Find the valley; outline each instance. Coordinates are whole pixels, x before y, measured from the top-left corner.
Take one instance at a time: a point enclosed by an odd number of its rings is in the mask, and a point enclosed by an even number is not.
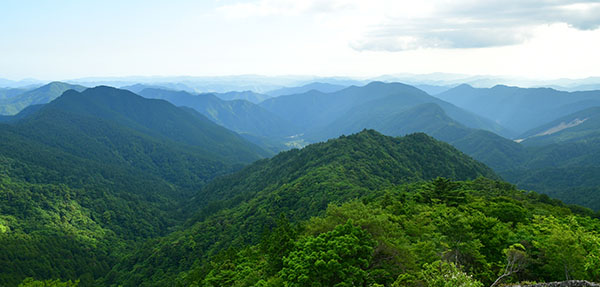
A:
[[[45,1],[0,1],[0,287],[497,287],[600,286],[600,56],[600,2],[596,0],[559,1],[385,0],[309,0]]]
[[[288,286],[304,286],[306,276],[327,282],[358,282],[388,286],[419,286],[431,276],[431,264],[448,264],[445,272],[474,283],[490,284],[502,269],[506,250],[513,248],[528,258],[528,264],[512,281],[561,281],[560,270],[567,264],[570,276],[599,281],[596,265],[600,246],[579,241],[598,242],[600,198],[597,109],[593,100],[578,104],[583,109],[556,118],[519,134],[498,124],[499,118],[486,118],[476,106],[461,108],[459,98],[450,97],[451,89],[440,99],[408,84],[375,82],[362,86],[306,85],[285,96],[283,89],[255,103],[241,98],[228,100],[215,94],[175,90],[158,85],[121,89],[105,86],[90,88],[54,82],[10,97],[24,99],[35,96],[30,105],[1,117],[0,130],[1,191],[0,216],[1,265],[0,284],[9,286],[42,281],[83,286]],[[301,266],[320,264],[302,253],[311,248],[334,248],[312,242],[327,237],[328,243],[345,238],[354,233],[357,262],[338,254],[324,262],[348,273],[350,277],[321,273]],[[561,253],[555,246],[564,246],[568,254]],[[57,89],[68,88],[56,97]]]

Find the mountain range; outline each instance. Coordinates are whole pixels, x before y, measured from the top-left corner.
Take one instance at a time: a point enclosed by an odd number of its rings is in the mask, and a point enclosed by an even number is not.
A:
[[[118,242],[134,241],[163,234],[172,226],[182,221],[182,199],[189,198],[194,191],[216,176],[234,171],[249,163],[268,155],[266,151],[190,109],[178,108],[164,100],[146,99],[129,91],[102,86],[81,91],[68,90],[55,100],[23,115],[18,115],[9,124],[0,124],[0,159],[3,163],[2,173],[3,193],[10,192],[0,203],[2,229],[11,231],[0,238],[5,245],[0,258],[5,266],[29,276],[41,274],[37,267],[56,266],[53,275],[62,278],[78,270],[79,276],[87,272],[92,276],[107,272],[107,267],[112,261],[110,253],[120,249]],[[3,286],[18,278],[6,279],[4,270],[0,280]],[[23,249],[40,251],[25,253],[13,250]],[[51,241],[53,236],[62,236],[65,240]],[[63,265],[81,262],[77,268]],[[27,227],[37,225],[33,235]],[[72,260],[65,261],[66,252]]]
[[[211,120],[216,123],[240,134],[252,141],[261,144],[266,148],[275,152],[286,149],[285,142],[285,138],[296,134],[298,130],[294,125],[261,107],[245,100],[235,100],[229,101],[223,100],[213,94],[192,94],[182,91],[176,91],[160,89],[155,89],[147,88],[138,93],[147,98],[162,99],[166,100],[178,106],[188,107],[204,115]]]
[[[266,94],[272,97],[276,97],[284,95],[302,94],[313,90],[325,93],[330,93],[338,91],[343,89],[347,87],[347,86],[336,84],[316,82],[313,82],[308,84],[297,87],[291,87],[281,88],[266,92]]]
[[[410,86],[397,83],[390,83],[374,82],[362,87],[353,86],[342,90],[328,94],[316,91],[311,91],[301,94],[278,97],[261,102],[260,106],[301,127],[305,133],[328,128],[328,125],[335,124],[336,120],[352,116],[365,106],[370,106],[363,112],[368,113],[368,109],[392,109],[403,108],[425,103],[435,103],[442,107],[448,114],[467,126],[491,130],[503,133],[502,127],[484,118],[463,110],[429,95],[422,91]]]
[[[600,205],[600,113],[596,91],[568,93],[549,89],[525,89],[502,86],[486,89],[459,86],[433,96],[415,87],[398,83],[374,82],[361,86],[316,83],[264,94],[236,92],[220,94],[175,90],[184,86],[141,83],[120,89],[104,86],[88,88],[56,82],[34,89],[2,90],[4,100],[20,98],[13,113],[0,118],[0,244],[0,286],[68,285],[91,286],[298,286],[308,285],[425,286],[432,280],[463,280],[474,286],[492,283],[506,268],[507,257],[516,254],[528,259],[521,272],[505,280],[538,282],[573,278],[600,280],[596,265]],[[547,113],[539,125],[521,126],[531,115],[518,115],[536,104]],[[544,193],[521,191],[517,187]]]
[[[26,90],[21,93],[8,97],[0,98],[0,115],[14,115],[16,114],[28,106],[39,104],[45,104],[59,97],[64,92],[71,89],[81,91],[86,87],[76,85],[72,85],[61,82],[52,82],[50,83],[35,89],[30,90]]]
[[[563,116],[591,107],[600,106],[600,91],[568,92],[560,91],[548,88],[521,88],[498,85],[491,88],[474,88],[468,85],[461,85],[435,96],[481,116],[485,116],[510,130],[515,132],[512,137],[516,137],[520,134]]]

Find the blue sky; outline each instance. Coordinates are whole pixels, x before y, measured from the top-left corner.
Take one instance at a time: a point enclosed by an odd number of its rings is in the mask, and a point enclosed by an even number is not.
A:
[[[116,1],[35,1],[1,0],[0,5],[0,77],[10,79],[33,78],[53,80],[95,76],[162,75],[189,75],[193,76],[253,74],[270,75],[305,75],[371,77],[385,74],[438,72],[513,76],[533,78],[580,78],[600,75],[600,1],[516,1],[435,0],[419,1],[389,0],[294,0]]]

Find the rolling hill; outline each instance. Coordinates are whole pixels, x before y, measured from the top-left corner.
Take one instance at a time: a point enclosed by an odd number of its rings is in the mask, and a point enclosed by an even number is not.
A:
[[[587,138],[600,137],[600,107],[592,107],[560,118],[548,123],[535,128],[524,133],[518,137],[525,146],[540,146],[549,145],[555,143],[564,143],[582,141]]]
[[[533,129],[520,136],[524,140],[520,143],[527,149],[520,163],[507,170],[499,171],[503,178],[521,187],[544,193],[569,203],[579,204],[596,210],[600,209],[600,126],[599,122],[600,108],[594,107],[568,115]]]
[[[250,102],[254,104],[257,104],[267,99],[271,98],[271,96],[264,94],[257,93],[252,91],[230,91],[232,92],[220,93],[214,93],[214,95],[221,99],[226,101],[239,100],[244,100]]]
[[[262,149],[248,142],[235,133],[213,123],[199,113],[176,107],[166,101],[145,99],[128,91],[107,87],[98,87],[79,92],[70,89],[51,103],[41,106],[9,124],[0,124],[0,191],[2,195],[0,203],[0,264],[5,267],[0,275],[0,285],[15,286],[27,276],[77,279],[81,277],[84,284],[91,285],[93,280],[107,273],[114,262],[117,254],[143,240],[163,234],[182,221],[186,212],[180,209],[196,190],[216,176],[231,172],[266,155]]]
[[[250,243],[257,243],[263,230],[273,225],[281,214],[286,214],[291,221],[299,221],[321,213],[332,203],[339,203],[369,195],[378,190],[392,187],[399,184],[444,176],[449,178],[472,179],[482,176],[498,178],[491,169],[461,153],[451,146],[423,134],[415,134],[400,138],[387,137],[369,129],[359,133],[308,146],[300,150],[296,149],[281,153],[273,158],[259,161],[234,174],[213,181],[199,192],[193,204],[200,211],[186,224],[186,228],[139,250],[134,257],[115,266],[114,273],[122,275],[114,277],[115,282],[124,282],[128,285],[147,285],[157,267],[165,272],[152,284],[166,284],[173,281],[178,274],[196,265],[206,258],[230,247]]]
[[[265,137],[273,137],[273,138],[293,135],[295,128],[284,120],[272,113],[258,106],[243,100],[225,101],[212,94],[203,94],[195,95],[182,91],[174,91],[158,89],[144,89],[139,94],[146,98],[163,99],[168,101],[178,106],[185,106],[193,109],[204,115],[216,123],[239,133]]]
[[[26,91],[20,94],[1,100],[0,98],[0,114],[5,115],[14,115],[16,114],[28,106],[38,104],[45,104],[59,97],[64,92],[70,89],[81,91],[85,89],[85,87],[77,85],[72,85],[61,82],[52,82],[50,83],[35,89]]]
[[[386,113],[395,110],[399,110],[425,103],[434,103],[440,106],[451,118],[468,127],[488,130],[502,134],[511,133],[498,125],[486,119],[465,111],[453,105],[431,96],[422,91],[410,86],[398,83],[391,83],[373,82],[365,86],[359,87],[354,86],[329,94],[316,91],[312,91],[302,94],[283,96],[266,100],[259,105],[300,127],[302,132],[308,133],[327,128],[337,121],[343,121],[346,116],[358,109],[368,110],[362,106],[368,106],[372,109],[380,109]]]
[[[354,108],[327,127],[315,133],[308,133],[306,137],[313,141],[317,141],[345,134],[351,134],[359,131],[364,128],[376,130],[388,136],[401,136],[417,132],[423,132],[437,139],[451,144],[463,152],[493,168],[498,171],[510,169],[522,161],[526,154],[524,148],[519,144],[488,131],[469,128],[450,118],[438,104],[430,103],[407,107],[401,103],[391,104],[389,100],[384,99],[367,103]]]
[[[0,88],[0,101],[5,100],[23,93],[27,91],[28,91],[28,89],[22,88]]]
[[[561,117],[591,107],[600,106],[600,91],[565,92],[547,88],[522,88],[499,85],[492,88],[476,88],[463,84],[447,91],[436,95],[440,99],[447,101],[467,110],[495,121],[501,125],[516,132],[515,136]]]
[[[238,135],[215,124],[199,113],[184,109],[178,108],[164,100],[149,100],[128,91],[104,86],[100,86],[92,89],[88,89],[81,93],[74,91],[68,91],[60,98],[46,106],[43,110],[57,110],[82,116],[91,116],[110,121],[116,121],[120,124],[141,132],[154,136],[162,137],[173,141],[198,147],[215,156],[249,162],[265,155],[263,150],[245,141]]]
[[[326,83],[317,82],[313,82],[302,86],[296,87],[291,87],[281,88],[267,92],[265,93],[272,97],[278,97],[284,95],[302,94],[313,90],[325,93],[330,93],[338,91],[343,89],[347,87],[342,85]]]

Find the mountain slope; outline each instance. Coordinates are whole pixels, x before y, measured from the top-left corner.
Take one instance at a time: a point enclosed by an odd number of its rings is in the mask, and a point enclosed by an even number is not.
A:
[[[197,265],[177,277],[177,285],[224,286],[279,284],[285,286],[335,286],[341,282],[356,286],[490,286],[506,269],[506,258],[514,258],[522,269],[512,278],[504,278],[503,283],[526,281],[544,282],[562,280],[567,276],[596,281],[600,278],[595,259],[598,249],[587,245],[600,239],[596,231],[600,222],[589,210],[576,206],[567,206],[546,196],[519,190],[507,183],[481,178],[472,181],[458,182],[439,178],[434,180],[415,184],[404,184],[389,189],[376,191],[345,203],[328,205],[326,213],[296,224],[282,216],[270,230],[264,232],[258,244],[245,244],[222,253],[202,265]]]
[[[244,100],[250,102],[254,104],[257,104],[267,99],[271,98],[271,96],[264,94],[257,93],[250,91],[230,91],[232,92],[220,93],[214,93],[214,95],[221,99],[226,101],[239,100]]]
[[[596,108],[591,108],[564,117],[529,131],[522,136],[526,139],[521,144],[526,147],[526,153],[521,163],[508,170],[498,171],[504,178],[522,187],[544,193],[569,203],[576,203],[596,210],[600,210],[600,128],[599,121],[600,110]]]
[[[162,235],[181,222],[186,211],[179,208],[190,199],[193,193],[214,177],[239,169],[242,165],[260,158],[264,151],[232,132],[215,124],[196,112],[178,108],[163,100],[149,100],[127,91],[106,87],[97,87],[80,93],[72,90],[66,92],[59,98],[11,124],[0,124],[0,211],[0,264],[11,267],[0,272],[0,286],[15,286],[26,277],[71,279],[86,278],[86,286],[95,285],[92,281],[107,273],[119,254],[148,238]]]
[[[463,152],[482,162],[496,170],[502,170],[511,169],[522,160],[525,153],[524,148],[519,144],[490,132],[466,127],[448,116],[440,106],[434,103],[427,103],[414,106],[407,105],[401,101],[406,100],[402,97],[391,96],[392,100],[385,98],[366,103],[354,108],[324,129],[314,133],[309,133],[305,136],[312,141],[318,141],[344,134],[349,134],[357,132],[364,128],[376,130],[388,136],[403,136],[410,133],[423,132],[437,139],[451,144]]]
[[[145,196],[149,199],[171,202],[198,188],[205,182],[213,177],[260,158],[262,150],[233,133],[211,122],[200,115],[191,114],[164,101],[146,99],[126,91],[105,87],[98,87],[81,92],[68,91],[59,98],[27,117],[10,125],[1,125],[0,130],[5,140],[0,143],[0,155],[36,168],[38,172],[20,174],[21,179],[42,183],[63,184],[77,188],[106,188],[114,193]]]
[[[188,86],[182,83],[163,83],[143,84],[139,83],[137,84],[129,85],[125,86],[121,86],[120,89],[125,89],[137,94],[145,89],[161,89],[166,90],[181,91],[194,92],[194,90]]]
[[[373,129],[390,136],[401,136],[416,132],[424,132],[430,135],[438,133],[440,129],[450,128],[455,125],[457,129],[465,127],[448,117],[438,105],[431,103],[422,104],[414,106],[407,106],[402,104],[394,105],[386,105],[387,101],[384,99],[367,103],[354,108],[325,128],[313,134],[307,134],[308,138],[314,141],[319,141],[339,136],[343,134],[350,134],[355,133],[363,129]]]
[[[519,134],[568,114],[594,106],[600,106],[600,91],[570,92],[565,92],[547,88],[525,88],[511,87],[499,85],[492,88],[475,88],[464,84],[439,94],[435,96],[441,99],[447,101],[467,110],[495,121],[509,129],[515,131]]]
[[[285,95],[289,95],[305,93],[313,90],[325,93],[332,93],[346,88],[346,86],[327,83],[315,82],[301,86],[297,87],[290,87],[282,88],[270,91],[266,93],[268,95],[272,97],[277,97]]]
[[[0,101],[2,101],[13,97],[28,91],[28,89],[20,88],[0,88]]]
[[[274,138],[293,135],[295,128],[284,120],[272,113],[256,105],[244,100],[224,101],[212,94],[205,94],[195,95],[182,91],[174,91],[155,89],[145,89],[139,93],[146,98],[163,99],[168,101],[178,106],[184,106],[192,108],[201,113],[216,123],[234,131],[241,133],[245,133],[257,136]]]
[[[178,108],[165,101],[159,100],[149,100],[127,91],[104,86],[100,86],[80,93],[73,91],[68,91],[60,98],[48,105],[44,110],[56,109],[79,115],[92,116],[111,121],[117,121],[121,124],[150,135],[164,137],[174,141],[199,147],[212,154],[225,158],[229,158],[249,162],[266,155],[263,150],[248,143],[236,134],[213,123],[201,114],[187,110]]]
[[[587,138],[600,136],[600,107],[592,107],[563,117],[528,131],[519,136],[525,146],[542,146],[557,143],[565,143],[585,140]]]
[[[353,86],[334,93],[327,94],[315,91],[295,95],[283,96],[264,101],[259,105],[302,128],[304,133],[313,132],[325,128],[336,121],[343,121],[344,117],[355,109],[360,109],[362,105],[369,105],[374,109],[382,109],[389,111],[394,109],[399,110],[425,103],[434,103],[440,105],[449,116],[467,127],[485,129],[504,134],[509,132],[488,120],[465,111],[429,95],[411,86],[395,83],[373,82],[360,88]]]
[[[445,176],[451,178],[475,178],[481,176],[497,178],[491,169],[461,153],[449,145],[435,140],[424,134],[415,134],[400,138],[386,137],[374,131],[364,131],[358,134],[308,146],[301,150],[293,150],[281,153],[273,158],[257,162],[235,174],[213,181],[197,195],[195,205],[201,210],[187,225],[186,229],[171,235],[139,251],[132,259],[117,266],[112,270],[123,274],[115,280],[131,285],[143,285],[158,267],[165,272],[161,282],[166,284],[181,272],[222,249],[244,243],[257,242],[259,234],[266,228],[273,225],[282,212],[295,222],[323,212],[329,203],[340,203],[397,184]]]
[[[85,89],[85,87],[77,85],[72,85],[60,82],[52,82],[43,86],[3,100],[0,100],[0,114],[5,115],[12,115],[16,114],[28,106],[38,104],[45,104],[59,97],[64,92],[70,89],[81,91]]]

